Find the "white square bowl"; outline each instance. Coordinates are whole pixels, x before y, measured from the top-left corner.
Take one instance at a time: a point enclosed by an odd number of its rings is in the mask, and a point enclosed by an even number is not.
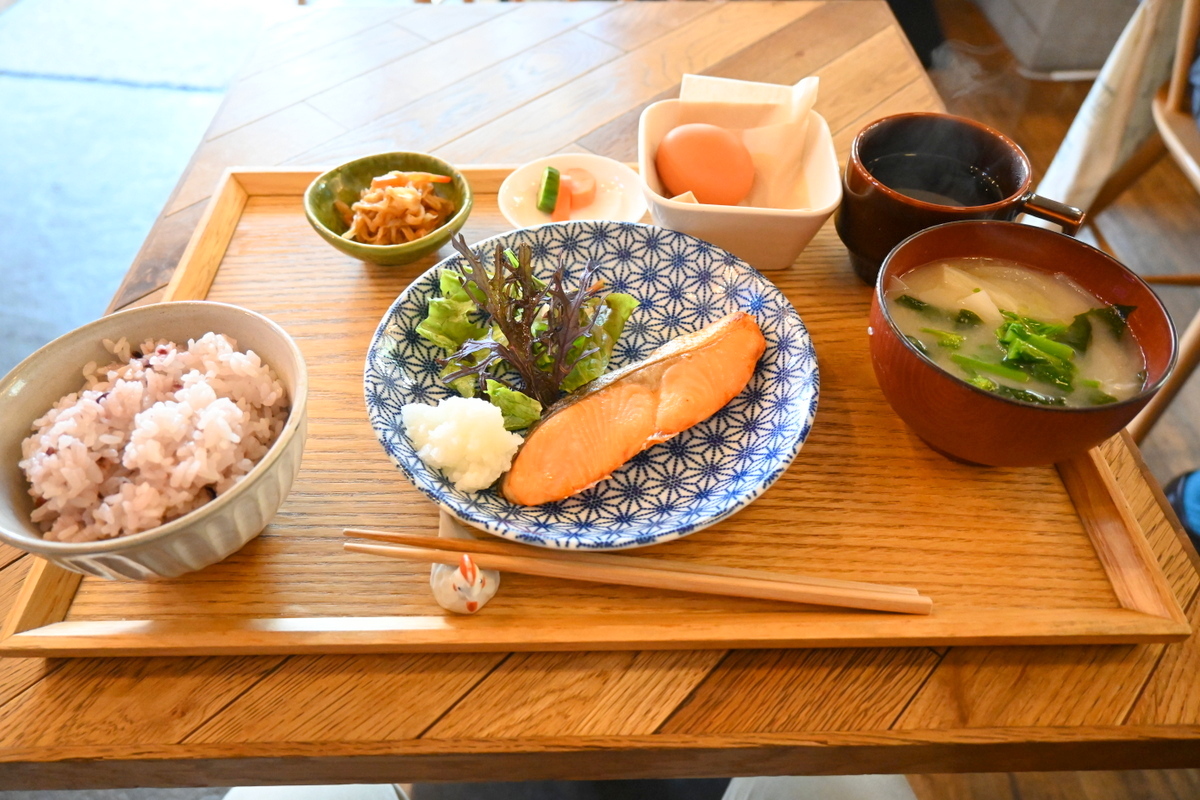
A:
[[[680,124],[680,100],[672,99],[652,103],[641,114],[639,125],[639,169],[650,214],[655,224],[701,238],[734,254],[762,272],[789,268],[841,202],[842,186],[838,162],[828,123],[817,113],[811,110],[803,150],[803,188],[798,194],[803,207],[784,209],[715,205],[679,202],[668,198],[655,168],[655,155],[659,143],[668,131]]]

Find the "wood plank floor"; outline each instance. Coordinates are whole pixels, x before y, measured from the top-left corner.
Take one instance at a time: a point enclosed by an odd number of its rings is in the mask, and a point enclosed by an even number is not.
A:
[[[909,782],[919,800],[1193,800],[1200,795],[1200,770],[1148,770],[1139,771],[1024,773],[1003,773],[909,776]]]
[[[978,8],[968,0],[936,0],[947,39],[931,74],[950,112],[987,122],[1013,137],[1028,153],[1039,177],[1046,170],[1091,85],[1087,82],[1048,82],[1027,80],[1018,73],[1014,59]],[[1096,225],[1120,260],[1141,274],[1176,274],[1197,272],[1195,253],[1200,252],[1200,197],[1169,155],[1144,174],[1119,200],[1097,217]],[[1189,800],[1200,796],[1200,769],[1108,772],[1004,773],[909,776],[909,782],[920,800],[1149,800]],[[1200,387],[1193,377],[1142,444],[1143,456],[1161,484],[1182,472],[1200,468]],[[1161,287],[1157,290],[1181,330],[1200,309],[1200,287]]]

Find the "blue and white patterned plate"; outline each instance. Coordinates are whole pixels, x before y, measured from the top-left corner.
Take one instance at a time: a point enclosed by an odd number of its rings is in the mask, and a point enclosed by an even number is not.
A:
[[[363,381],[370,422],[388,455],[421,491],[459,520],[499,536],[539,546],[604,550],[643,546],[680,537],[717,522],[751,503],[788,468],[807,436],[814,419],[818,397],[818,370],[811,338],[797,313],[783,294],[761,274],[728,252],[690,236],[650,225],[584,220],[513,231],[476,244],[474,250],[488,264],[497,243],[514,248],[523,242],[532,246],[535,271],[545,277],[562,258],[569,262],[568,277],[573,279],[590,257],[600,261],[600,276],[612,290],[626,292],[641,300],[614,351],[612,369],[643,358],[661,344],[739,310],[754,314],[766,338],[767,348],[748,386],[719,413],[668,441],[642,452],[597,485],[564,501],[529,508],[510,504],[497,491],[461,492],[417,457],[400,420],[400,406],[414,402],[433,403],[452,394],[439,380],[436,358],[445,354],[415,333],[415,326],[425,317],[428,300],[438,292],[438,270],[461,259],[457,254],[441,262],[410,284],[384,316],[370,345]]]

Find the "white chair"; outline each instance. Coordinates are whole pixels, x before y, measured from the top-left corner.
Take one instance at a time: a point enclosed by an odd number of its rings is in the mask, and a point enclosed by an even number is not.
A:
[[[1160,90],[1152,105],[1154,121],[1167,150],[1196,189],[1200,192],[1200,130],[1192,113],[1189,85],[1189,72],[1197,51],[1197,38],[1200,34],[1200,0],[1185,0],[1181,17],[1175,59],[1169,83]],[[1200,312],[1190,322],[1180,336],[1178,361],[1175,371],[1152,401],[1129,426],[1129,431],[1136,441],[1141,441],[1166,409],[1200,362]],[[1167,276],[1154,282],[1165,284],[1200,286],[1200,274],[1178,276]],[[1152,161],[1142,169],[1152,165]]]

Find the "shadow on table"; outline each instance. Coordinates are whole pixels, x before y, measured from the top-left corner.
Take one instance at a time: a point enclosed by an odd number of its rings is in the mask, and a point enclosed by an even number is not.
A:
[[[413,784],[412,800],[477,800],[482,797],[491,800],[720,800],[731,780],[722,778],[718,779],[631,780],[595,781],[541,781],[506,783],[457,783]]]

